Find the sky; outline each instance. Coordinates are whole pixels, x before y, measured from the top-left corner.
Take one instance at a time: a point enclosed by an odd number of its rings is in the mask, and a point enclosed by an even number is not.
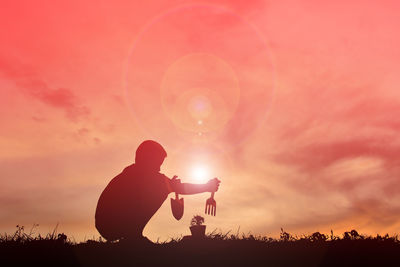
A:
[[[142,141],[152,139],[163,145],[168,155],[160,171],[169,177],[178,175],[182,182],[202,183],[216,176],[222,181],[216,194],[217,216],[204,215],[204,206],[209,193],[185,196],[185,212],[180,222],[173,219],[168,198],[146,227],[144,234],[154,241],[189,235],[189,219],[198,214],[205,216],[206,230],[278,237],[281,229],[299,235],[333,230],[337,234],[353,229],[368,235],[398,233],[400,226],[400,135],[400,74],[400,19],[397,11],[400,7],[398,1],[223,1],[43,1],[4,1],[0,13],[0,232],[14,233],[16,225],[24,225],[28,231],[36,224],[35,233],[47,233],[55,228],[77,241],[99,237],[94,225],[94,214],[98,198],[109,181],[134,161],[135,150]]]

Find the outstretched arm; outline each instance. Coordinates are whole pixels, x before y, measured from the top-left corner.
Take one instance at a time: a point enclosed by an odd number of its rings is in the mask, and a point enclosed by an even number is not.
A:
[[[176,183],[173,189],[173,191],[179,194],[189,195],[207,192],[216,192],[218,189],[220,182],[221,181],[216,178],[209,180],[207,183],[203,184],[180,183]]]

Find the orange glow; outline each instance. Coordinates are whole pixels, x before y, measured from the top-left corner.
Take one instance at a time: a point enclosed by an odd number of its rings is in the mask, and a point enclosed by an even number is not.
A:
[[[164,146],[168,154],[160,170],[171,179],[175,174],[184,182],[200,183],[216,177],[222,181],[215,198],[218,203],[217,217],[206,216],[207,229],[238,230],[245,233],[279,235],[280,229],[299,235],[316,231],[328,233],[332,228],[335,233],[353,229],[371,235],[398,232],[400,225],[399,145],[400,67],[399,2],[393,1],[285,1],[206,0],[199,4],[183,4],[178,0],[142,1],[73,1],[46,1],[39,5],[34,1],[8,1],[0,11],[0,36],[5,36],[0,43],[0,204],[0,232],[12,232],[17,224],[29,227],[39,222],[39,232],[46,234],[59,222],[59,230],[78,240],[99,236],[94,226],[94,212],[99,195],[110,180],[134,160],[135,149],[143,140],[154,139]],[[202,213],[209,194],[185,196],[185,212],[181,221],[174,220],[167,202],[154,214],[144,233],[152,240],[162,240],[189,234],[188,223],[193,215]]]

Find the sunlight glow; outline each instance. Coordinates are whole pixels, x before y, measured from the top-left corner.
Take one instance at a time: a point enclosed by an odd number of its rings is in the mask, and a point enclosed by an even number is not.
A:
[[[201,165],[197,165],[193,167],[191,173],[196,182],[202,183],[206,182],[209,175],[209,171],[207,168],[207,167]]]

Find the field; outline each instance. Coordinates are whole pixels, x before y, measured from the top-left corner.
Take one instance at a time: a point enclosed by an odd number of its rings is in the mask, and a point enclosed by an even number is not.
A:
[[[123,242],[109,243],[99,240],[90,240],[80,243],[73,243],[65,234],[50,233],[46,236],[34,236],[30,233],[25,233],[23,227],[18,226],[15,233],[2,235],[0,239],[0,266],[311,266],[400,266],[400,241],[398,236],[378,235],[373,237],[361,235],[354,230],[336,236],[332,231],[330,235],[325,235],[318,232],[311,235],[294,236],[282,230],[280,238],[276,239],[259,236],[210,232],[203,239],[179,238],[161,243],[137,245]]]

